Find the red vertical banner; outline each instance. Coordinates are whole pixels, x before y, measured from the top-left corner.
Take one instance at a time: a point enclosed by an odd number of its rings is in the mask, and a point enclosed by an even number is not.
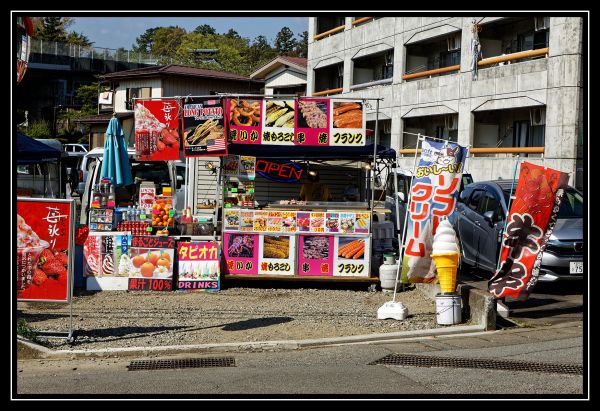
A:
[[[70,287],[73,270],[72,258],[70,254],[74,249],[73,238],[74,232],[73,221],[73,200],[40,200],[18,199],[17,204],[17,296],[18,300],[29,301],[70,302]]]
[[[134,113],[135,123],[135,137],[136,159],[144,161],[178,160],[180,156],[181,139],[179,113],[179,101],[175,99],[158,99],[156,100],[136,100]]]
[[[543,251],[556,223],[562,197],[568,181],[568,174],[548,168],[525,162],[520,167],[519,179],[508,217],[507,225],[503,237],[500,268],[488,283],[488,289],[497,298],[503,298],[509,296],[522,299],[526,299],[533,289],[538,279]]]

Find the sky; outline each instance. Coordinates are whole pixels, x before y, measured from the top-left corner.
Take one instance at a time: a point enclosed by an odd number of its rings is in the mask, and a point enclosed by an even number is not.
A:
[[[94,47],[101,47],[115,49],[122,47],[129,50],[136,41],[136,38],[150,28],[164,26],[179,26],[189,32],[194,30],[198,25],[208,24],[214,27],[218,33],[225,33],[232,27],[238,34],[251,40],[260,35],[266,36],[270,44],[274,42],[276,34],[285,26],[289,27],[296,36],[308,30],[308,17],[286,17],[281,16],[277,17],[74,17],[74,22],[68,29],[84,34],[92,42]]]

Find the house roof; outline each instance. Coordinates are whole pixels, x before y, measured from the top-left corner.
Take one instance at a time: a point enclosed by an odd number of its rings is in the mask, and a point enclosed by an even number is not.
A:
[[[262,81],[252,79],[248,77],[222,71],[183,66],[172,64],[162,66],[155,66],[116,72],[104,75],[103,78],[107,80],[118,79],[124,79],[134,77],[154,77],[166,75],[167,76],[178,76],[202,78],[219,79],[223,80],[253,82],[262,83]]]
[[[281,66],[290,66],[296,68],[296,69],[305,73],[307,69],[307,58],[284,56],[278,56],[270,62],[259,68],[255,72],[250,75],[250,78],[265,78],[267,74],[277,69]]]

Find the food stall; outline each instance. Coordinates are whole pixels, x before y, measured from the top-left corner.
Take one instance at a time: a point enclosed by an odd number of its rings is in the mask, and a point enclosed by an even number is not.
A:
[[[222,270],[224,278],[264,279],[284,278],[322,280],[379,281],[371,275],[371,247],[373,216],[375,211],[373,172],[369,171],[379,161],[395,159],[394,151],[377,145],[377,125],[371,144],[367,144],[364,110],[365,99],[332,99],[278,96],[253,96],[241,95],[228,98],[225,105],[229,122],[229,155],[222,159],[222,240],[224,260]],[[270,201],[260,197],[260,179],[269,173],[275,174],[279,181],[295,182],[301,180],[317,163],[345,161],[368,165],[363,169],[369,182],[358,201],[305,201],[295,199],[299,189],[291,184],[288,200]],[[337,179],[345,180],[342,173]]]

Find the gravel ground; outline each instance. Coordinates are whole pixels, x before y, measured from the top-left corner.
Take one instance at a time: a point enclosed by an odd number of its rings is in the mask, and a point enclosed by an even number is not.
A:
[[[224,288],[216,293],[203,293],[119,291],[83,292],[73,298],[73,320],[76,340],[71,346],[78,349],[93,349],[111,347],[150,346],[304,339],[345,336],[436,328],[435,302],[428,299],[415,289],[399,292],[396,299],[408,307],[409,316],[405,321],[376,319],[377,310],[383,303],[392,300],[392,293],[358,291],[345,289],[275,288]],[[69,305],[19,302],[18,316],[27,320],[32,328],[40,330],[68,331]],[[48,339],[47,346],[66,349],[68,345],[63,339]]]

